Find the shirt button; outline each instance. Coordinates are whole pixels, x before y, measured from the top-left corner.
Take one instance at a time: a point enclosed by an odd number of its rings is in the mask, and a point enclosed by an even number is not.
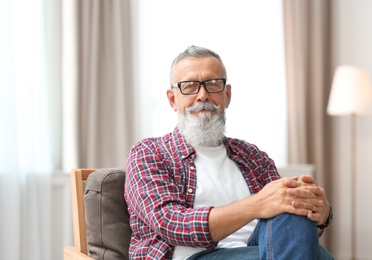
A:
[[[188,189],[188,193],[191,193],[189,194],[193,193],[193,191],[190,187],[190,189]]]

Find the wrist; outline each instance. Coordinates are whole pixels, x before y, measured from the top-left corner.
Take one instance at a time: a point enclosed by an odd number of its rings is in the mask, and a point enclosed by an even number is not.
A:
[[[323,229],[327,227],[331,224],[333,217],[333,210],[331,206],[330,207],[329,214],[327,219],[326,220],[323,224],[317,225],[318,228]]]

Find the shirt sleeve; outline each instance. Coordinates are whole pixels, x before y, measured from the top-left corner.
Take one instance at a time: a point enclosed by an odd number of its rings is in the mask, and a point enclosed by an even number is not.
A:
[[[162,155],[157,151],[155,146],[143,143],[131,148],[128,155],[127,162],[127,174],[125,188],[125,196],[133,222],[132,228],[135,235],[141,236],[145,239],[155,235],[159,236],[169,244],[174,246],[179,245],[193,247],[201,247],[209,249],[215,248],[216,244],[212,240],[209,232],[208,219],[211,207],[189,208],[185,207],[185,197],[180,189],[175,182],[172,174]]]

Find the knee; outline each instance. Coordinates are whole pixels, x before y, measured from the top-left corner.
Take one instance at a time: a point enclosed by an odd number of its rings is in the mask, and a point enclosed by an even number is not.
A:
[[[317,232],[316,222],[310,220],[304,216],[300,216],[293,214],[285,213],[270,219],[260,219],[260,220],[250,240],[255,246],[259,240],[270,238],[277,240],[283,241],[294,240],[299,244],[305,242],[308,244],[318,245],[319,241],[318,237]]]
[[[252,239],[252,241],[257,243],[260,251],[261,259],[265,259],[273,256],[279,259],[317,259],[319,248],[319,241],[317,233],[316,223],[303,216],[285,213],[270,219],[261,219],[258,224],[252,236],[257,240]]]
[[[311,228],[316,228],[316,222],[310,220],[305,216],[300,216],[295,214],[287,213],[283,213],[273,218],[276,222],[285,224],[290,222],[291,223],[297,223],[297,225],[299,225]]]
[[[287,232],[288,236],[296,237],[296,239],[302,239],[308,242],[312,241],[318,243],[318,238],[317,231],[316,222],[310,220],[305,216],[301,216],[293,214],[288,213],[284,213],[275,217],[270,220],[272,228],[278,230],[281,234],[285,236]]]

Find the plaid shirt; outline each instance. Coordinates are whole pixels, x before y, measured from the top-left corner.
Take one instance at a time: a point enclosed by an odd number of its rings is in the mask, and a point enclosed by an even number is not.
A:
[[[158,138],[148,138],[138,143],[130,149],[127,160],[127,172],[125,188],[125,198],[128,204],[131,227],[133,232],[130,245],[129,254],[131,259],[171,259],[175,245],[194,247],[202,247],[206,249],[214,249],[217,245],[211,238],[208,227],[208,216],[212,207],[203,207],[193,208],[196,188],[196,168],[194,163],[196,155],[195,149],[183,139],[177,127],[173,132]],[[266,184],[280,177],[272,160],[255,146],[244,141],[225,137],[224,142],[229,158],[235,162],[242,173],[252,194],[256,193]]]

